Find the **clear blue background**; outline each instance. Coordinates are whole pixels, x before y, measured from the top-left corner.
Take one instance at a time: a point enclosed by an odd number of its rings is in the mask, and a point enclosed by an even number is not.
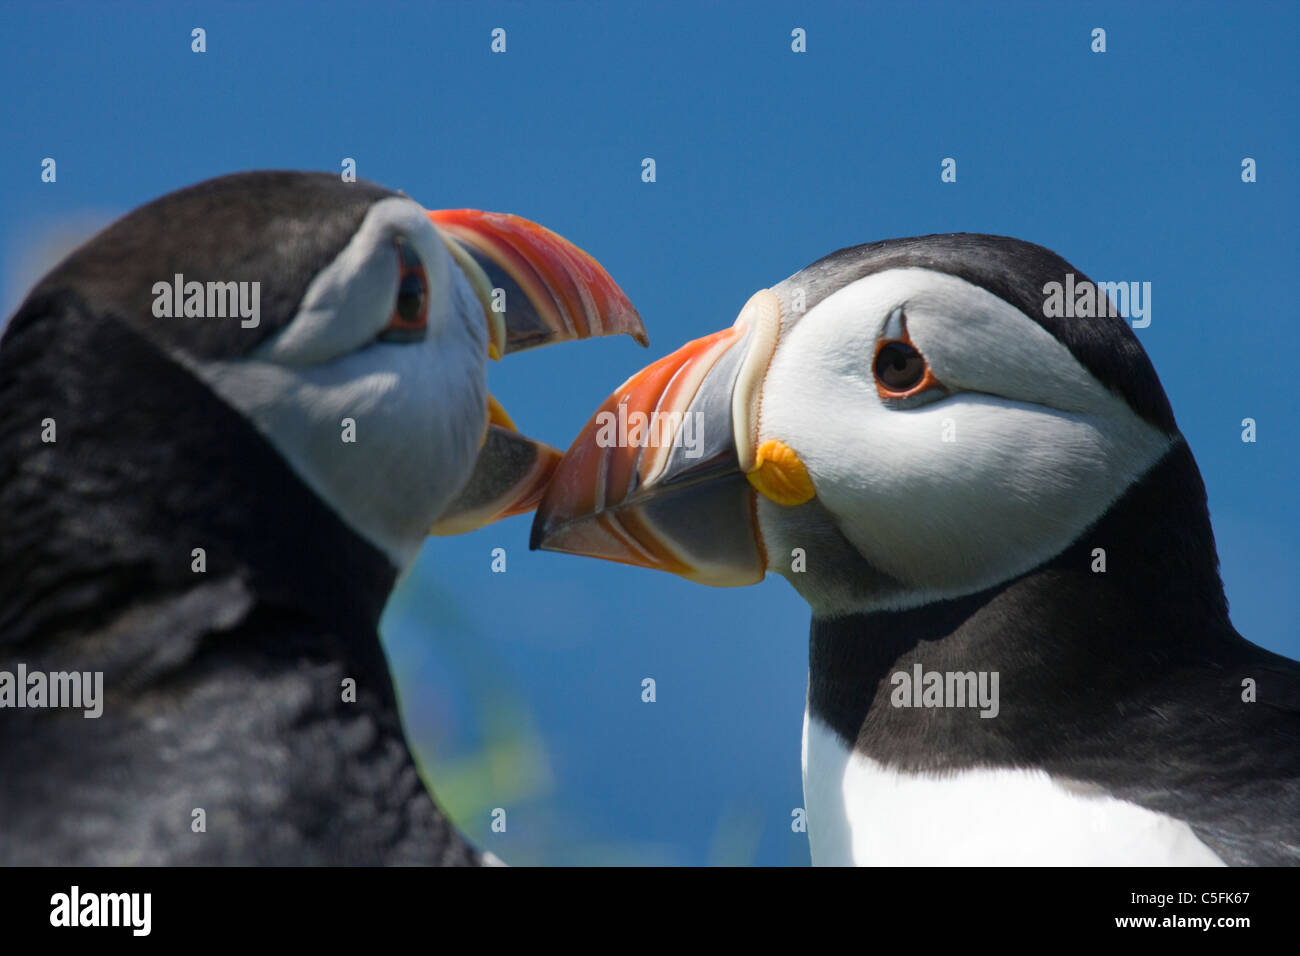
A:
[[[650,359],[730,322],[749,295],[837,248],[877,238],[960,230],[1009,234],[1050,246],[1094,278],[1153,282],[1153,323],[1141,333],[1206,478],[1234,622],[1257,644],[1300,657],[1297,389],[1298,4],[962,3],[829,5],[507,4],[4,4],[0,9],[1,300],[6,315],[54,256],[109,218],[169,190],[233,170],[271,167],[334,170],[354,156],[361,176],[404,190],[430,208],[469,206],[521,213],[559,231],[599,257],[640,308],[652,336],[649,353],[627,340],[604,340],[516,356],[490,370],[493,389],[526,430],[563,448],[610,389]],[[511,862],[806,863],[806,840],[788,825],[800,800],[799,743],[805,681],[807,609],[782,580],[721,592],[645,571],[526,550],[529,519],[519,518],[460,539],[433,541],[389,608],[385,630],[412,737],[454,818],[478,842]],[[957,158],[959,182],[940,183],[940,159]],[[57,158],[58,183],[40,183],[40,160]],[[490,550],[507,548],[508,573],[490,573]],[[1242,418],[1258,420],[1258,444],[1240,442]],[[489,832],[491,808],[507,809],[507,833]],[[507,29],[508,53],[492,55],[489,32]],[[1090,52],[1090,29],[1107,29],[1108,52]],[[193,26],[207,29],[207,53],[189,51]],[[1241,183],[1240,161],[1257,159],[1258,183]],[[644,676],[657,679],[658,703],[640,702]],[[790,52],[793,27],[807,30],[808,53]],[[658,182],[640,181],[642,158],[657,160]]]

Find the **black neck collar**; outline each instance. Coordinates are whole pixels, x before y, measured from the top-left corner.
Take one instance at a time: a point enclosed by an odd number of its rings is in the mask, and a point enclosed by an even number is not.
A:
[[[1222,660],[1226,646],[1245,645],[1229,624],[1202,481],[1186,443],[1182,440],[1064,553],[1018,578],[979,593],[900,612],[880,612],[813,620],[810,647],[809,710],[847,743],[876,759],[914,769],[1039,764],[1075,744],[1085,746],[1107,731],[1116,700],[1142,696],[1177,662]],[[1000,701],[998,718],[980,718],[978,708],[901,708],[891,705],[892,675],[913,672],[917,663],[927,672],[998,672]],[[1094,547],[1106,551],[1106,573],[1092,572]]]

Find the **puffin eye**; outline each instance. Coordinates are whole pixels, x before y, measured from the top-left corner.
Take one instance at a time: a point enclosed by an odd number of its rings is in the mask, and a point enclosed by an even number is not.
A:
[[[381,342],[405,343],[423,340],[426,334],[429,296],[427,278],[419,256],[409,243],[400,238],[395,241],[398,258],[398,285],[395,306],[388,325],[377,336]]]
[[[886,342],[880,346],[876,354],[874,370],[881,394],[897,396],[909,392],[927,378],[928,369],[924,358],[909,342],[897,340]]]

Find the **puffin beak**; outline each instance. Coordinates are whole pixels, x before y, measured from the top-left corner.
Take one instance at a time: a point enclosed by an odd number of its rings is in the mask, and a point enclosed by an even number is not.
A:
[[[624,333],[631,335],[643,347],[649,342],[638,313],[599,262],[566,239],[533,222],[514,215],[463,209],[432,211],[428,215],[443,236],[454,259],[469,278],[484,307],[489,326],[489,356],[493,358],[551,343]]]
[[[535,223],[513,215],[464,209],[432,211],[429,215],[455,261],[468,278],[482,306],[489,333],[489,357],[496,360],[508,354],[553,343],[624,333],[644,346],[649,342],[639,315],[621,289],[595,259],[567,240]],[[556,449],[521,435],[501,405],[489,395],[487,426],[471,478],[429,531],[434,535],[461,534],[494,521],[535,509],[561,456]]]
[[[756,513],[758,494],[780,495],[775,478],[787,478],[786,469],[764,460],[764,446],[755,447],[757,399],[779,332],[780,306],[775,294],[765,289],[752,298],[731,328],[696,340],[635,374],[605,401],[561,460],[534,518],[530,546],[667,571],[710,586],[736,586],[754,583],[764,578],[767,562]]]

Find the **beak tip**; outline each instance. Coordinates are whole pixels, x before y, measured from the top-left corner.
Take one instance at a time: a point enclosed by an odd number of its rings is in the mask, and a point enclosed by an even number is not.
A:
[[[597,320],[604,324],[610,333],[620,333],[627,334],[641,347],[649,347],[649,337],[643,321],[638,311],[624,292],[610,279],[610,296],[615,304],[606,308],[604,318]]]

